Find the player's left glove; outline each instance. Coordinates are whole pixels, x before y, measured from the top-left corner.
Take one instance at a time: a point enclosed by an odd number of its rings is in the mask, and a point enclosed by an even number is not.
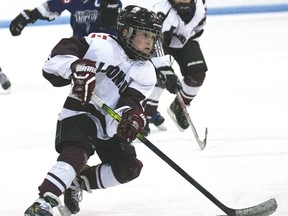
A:
[[[27,24],[36,22],[39,19],[46,20],[50,20],[47,18],[43,17],[37,8],[36,8],[32,10],[26,9],[24,10],[17,16],[12,20],[9,26],[9,29],[12,35],[15,36],[19,36],[24,28],[25,28]]]
[[[181,89],[181,85],[177,75],[174,72],[173,68],[168,66],[164,67],[161,67],[157,69],[156,70],[157,74],[159,77],[164,83],[167,90],[171,93],[175,94],[177,89]]]
[[[96,81],[95,77],[96,73],[96,66],[95,61],[92,61],[88,59],[78,59],[71,64],[72,78],[72,93],[77,97],[84,103],[88,103],[91,99],[94,89],[96,85]]]
[[[137,109],[130,109],[123,112],[122,119],[119,123],[117,130],[118,137],[126,141],[130,142],[136,139],[136,137],[137,133],[138,133],[143,130],[143,129],[146,124],[147,120],[145,115],[140,108],[135,108]]]
[[[120,4],[119,0],[102,0],[100,4],[100,14],[98,18],[100,22],[99,23],[100,27],[105,28],[110,28],[114,26],[116,26],[116,21],[118,16],[119,8],[119,4]]]

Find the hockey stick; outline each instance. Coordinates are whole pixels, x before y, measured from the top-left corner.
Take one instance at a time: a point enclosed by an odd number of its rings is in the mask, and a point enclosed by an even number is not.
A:
[[[201,140],[200,139],[195,127],[189,114],[187,110],[186,106],[180,93],[179,89],[176,89],[176,93],[178,101],[179,101],[180,105],[183,110],[184,114],[188,121],[193,133],[200,148],[202,150],[206,147],[207,139],[207,135],[208,131],[207,126],[205,132],[205,137],[203,141]],[[161,41],[158,40],[156,44],[155,43],[156,49],[155,47],[157,57],[161,57],[165,55],[164,52]],[[168,113],[173,120],[175,121],[176,125],[178,125],[177,120],[171,115],[173,115],[171,111],[170,112],[168,107]],[[183,131],[182,127],[180,130]],[[180,128],[180,126],[177,127]]]
[[[267,216],[271,214],[276,211],[277,207],[277,201],[273,198],[266,201],[257,205],[248,208],[240,209],[233,209],[228,207],[221,202],[195,180],[187,173],[172,160],[154,145],[146,138],[142,134],[138,133],[137,138],[164,161],[179,174],[183,177],[197,189],[206,197],[211,201],[229,216]],[[121,117],[111,108],[106,104],[102,102],[100,98],[93,94],[92,97],[92,102],[96,105],[101,108],[109,115],[114,119],[121,122]]]
[[[184,114],[188,121],[190,126],[191,126],[192,131],[201,150],[203,150],[206,146],[207,140],[207,136],[208,130],[206,126],[205,133],[205,137],[203,141],[201,140],[200,139],[195,127],[190,116],[188,112],[185,104],[179,90],[177,88],[176,92],[177,98],[179,102],[181,107],[182,107]]]

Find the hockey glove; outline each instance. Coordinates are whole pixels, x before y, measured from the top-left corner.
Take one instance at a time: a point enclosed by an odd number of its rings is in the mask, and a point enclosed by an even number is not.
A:
[[[114,26],[116,26],[116,21],[118,16],[119,4],[120,4],[118,0],[102,0],[100,4],[100,14],[98,20],[99,18],[100,27],[105,28],[110,28]]]
[[[146,124],[147,120],[145,115],[142,110],[138,108],[134,109],[130,109],[123,112],[122,119],[119,123],[117,130],[118,137],[126,141],[131,142],[136,139],[136,137],[137,133],[138,133],[143,130],[143,129]]]
[[[37,8],[36,8],[32,10],[28,10],[28,9],[22,11],[17,17],[12,20],[9,27],[10,31],[13,36],[17,36],[21,34],[22,30],[24,29],[26,25],[30,23],[34,23],[38,18],[39,20],[42,16],[38,10]]]
[[[71,64],[72,78],[72,93],[84,103],[82,104],[88,103],[91,99],[94,89],[96,85],[95,74],[96,76],[96,67],[95,62],[87,59],[78,59]]]
[[[172,67],[166,66],[168,67],[161,67],[156,70],[157,74],[164,83],[167,90],[171,93],[175,94],[177,89],[181,89],[181,85],[179,80]]]

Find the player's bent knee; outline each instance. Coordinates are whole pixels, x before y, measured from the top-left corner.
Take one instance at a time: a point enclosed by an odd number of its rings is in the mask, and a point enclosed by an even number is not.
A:
[[[115,177],[121,184],[126,183],[136,178],[140,175],[141,170],[143,166],[142,162],[135,157],[131,157],[129,158],[125,158],[120,160],[114,161],[111,165]]]
[[[198,73],[193,73],[188,76],[184,76],[184,80],[185,84],[187,84],[189,86],[193,87],[197,87],[202,86],[203,83],[205,79],[206,75],[206,73],[204,72],[196,72]]]

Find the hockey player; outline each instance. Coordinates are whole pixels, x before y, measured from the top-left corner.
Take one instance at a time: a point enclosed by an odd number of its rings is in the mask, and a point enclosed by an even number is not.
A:
[[[66,10],[70,12],[70,24],[72,28],[74,36],[82,37],[86,36],[90,33],[95,32],[101,32],[116,35],[116,20],[119,13],[122,7],[122,2],[118,0],[66,0],[49,0],[32,10],[25,9],[15,18],[12,21],[9,28],[12,35],[15,36],[19,36],[27,24],[36,22],[38,19],[43,20],[51,21],[59,17],[62,12]]]
[[[179,89],[181,85],[180,92],[182,97],[186,105],[189,105],[190,103],[197,94],[204,81],[206,75],[207,67],[204,57],[199,44],[199,37],[202,35],[206,21],[206,9],[207,11],[205,0],[161,0],[153,6],[153,10],[163,21],[162,33],[164,34],[164,42],[163,46],[166,56],[159,57],[164,60],[157,60],[157,73],[160,78],[153,92],[147,102],[146,110],[147,118],[150,119],[150,123],[154,123],[156,126],[163,123],[164,119],[157,110],[160,97],[165,87],[171,93],[175,93],[175,89]],[[168,108],[168,113],[177,124],[180,131],[183,131],[190,126],[176,97],[175,99]],[[179,80],[175,74],[172,67],[172,63],[170,59],[174,60],[178,63],[183,79]],[[148,124],[142,134],[147,136],[150,131]],[[164,85],[160,85],[162,81]]]
[[[137,159],[135,149],[131,142],[136,138],[136,134],[142,130],[146,122],[143,106],[144,102],[152,92],[156,82],[155,68],[149,60],[157,53],[155,44],[161,37],[161,22],[154,12],[138,6],[131,5],[124,8],[119,14],[117,24],[117,37],[101,33],[93,33],[83,38],[74,37],[62,39],[52,50],[51,54],[43,67],[43,76],[50,81],[53,85],[58,87],[68,85],[72,82],[72,89],[65,102],[62,110],[58,118],[55,143],[55,148],[59,155],[55,164],[50,170],[39,187],[39,198],[25,211],[24,216],[53,216],[53,210],[60,202],[59,196],[64,192],[64,202],[71,213],[76,214],[79,210],[79,193],[83,190],[102,189],[126,183],[138,177],[142,168],[142,162]],[[119,123],[113,119],[91,101],[92,94],[94,94],[121,115],[122,119]],[[102,163],[90,167],[84,166],[88,160],[96,151]]]
[[[11,83],[7,76],[3,73],[1,67],[0,68],[0,83],[1,87],[5,90],[7,90],[11,87]]]

